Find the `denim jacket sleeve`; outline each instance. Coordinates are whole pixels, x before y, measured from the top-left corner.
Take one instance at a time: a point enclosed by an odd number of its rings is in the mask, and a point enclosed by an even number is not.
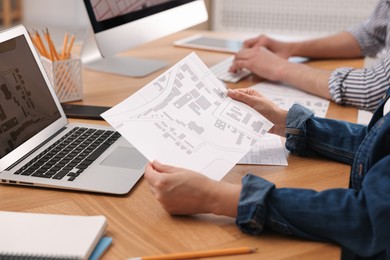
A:
[[[387,217],[390,213],[388,203],[382,203],[390,200],[390,176],[387,172],[390,167],[390,155],[387,155],[368,171],[361,190],[340,188],[318,191],[308,189],[286,188],[276,188],[274,184],[254,175],[248,174],[242,180],[243,185],[239,202],[236,224],[243,232],[255,235],[259,234],[265,229],[270,229],[285,234],[312,240],[335,242],[362,256],[369,256],[382,251],[389,246],[390,236],[390,225]],[[289,112],[287,125],[289,133],[287,139],[286,144],[292,152],[302,155],[313,154],[320,154],[336,159],[341,156],[341,161],[350,162],[359,142],[353,138],[362,139],[366,130],[365,127],[343,122],[313,117],[311,112],[301,106],[294,106]],[[335,128],[337,132],[330,130]]]
[[[321,155],[337,161],[349,164],[352,164],[354,156],[367,132],[367,127],[358,124],[348,123],[344,121],[334,120],[323,118],[314,117],[313,113],[308,109],[296,104],[290,108],[287,116],[286,143],[286,148],[292,153],[303,156],[316,155]]]

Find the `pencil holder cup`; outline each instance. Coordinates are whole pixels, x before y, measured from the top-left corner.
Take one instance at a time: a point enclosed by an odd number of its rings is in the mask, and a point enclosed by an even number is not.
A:
[[[55,92],[57,96],[61,103],[66,102],[80,100],[83,98],[82,78],[81,69],[81,61],[79,57],[73,57],[64,60],[52,61],[44,57],[41,57],[42,63],[44,67],[53,86]]]

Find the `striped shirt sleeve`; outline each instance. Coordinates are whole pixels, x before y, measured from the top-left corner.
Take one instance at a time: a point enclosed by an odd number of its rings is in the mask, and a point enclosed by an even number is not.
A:
[[[380,60],[373,66],[369,68],[360,69],[346,68],[340,68],[333,71],[329,79],[329,92],[333,101],[339,104],[353,106],[363,110],[374,111],[377,107],[385,94],[390,85],[390,52],[387,52],[382,55]],[[347,31],[355,37],[362,51],[362,55],[367,56],[374,56],[384,49],[389,47],[389,43],[387,30],[390,25],[390,19],[388,15],[390,12],[390,1],[386,0],[380,0],[370,17],[367,21]]]
[[[386,0],[381,0],[374,9],[368,20],[346,31],[352,34],[357,41],[362,51],[362,55],[367,56],[375,56],[379,52],[386,47],[387,30],[390,23],[388,16],[390,9],[390,1]]]
[[[374,111],[378,106],[390,85],[390,52],[386,52],[377,64],[369,68],[358,69],[350,68],[340,68],[333,71],[329,79],[329,92],[333,101],[339,104],[353,106],[363,110]]]

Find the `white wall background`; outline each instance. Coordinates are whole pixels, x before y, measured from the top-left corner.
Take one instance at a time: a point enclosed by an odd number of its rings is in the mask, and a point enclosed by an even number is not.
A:
[[[24,0],[23,5],[23,19],[26,24],[47,25],[67,27],[75,28],[86,27],[89,22],[87,19],[82,0]]]
[[[51,32],[51,34],[55,43],[60,43],[65,32],[76,33],[77,40],[82,41],[87,34],[87,29],[91,30],[88,16],[85,10],[84,4],[82,0],[23,0],[23,23],[28,29],[37,30],[48,28]],[[209,22],[193,27],[197,29],[205,30],[209,29]],[[210,0],[205,0],[207,7],[210,7]]]
[[[70,32],[74,31],[82,35],[78,38],[86,36],[86,29],[90,27],[90,26],[86,11],[82,0],[23,0],[23,22],[27,28],[44,28],[46,27],[55,29],[58,33],[56,34],[62,34],[66,31]],[[195,27],[198,29],[208,29],[209,27],[208,22]],[[207,7],[210,7],[210,0],[205,0]]]

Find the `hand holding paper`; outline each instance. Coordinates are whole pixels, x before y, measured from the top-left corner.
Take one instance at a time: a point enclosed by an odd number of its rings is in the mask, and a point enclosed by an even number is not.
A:
[[[164,163],[197,171],[215,180],[220,180],[249,150],[257,141],[263,135],[272,127],[272,123],[247,105],[227,97],[227,91],[223,83],[216,78],[196,54],[192,53],[150,83],[116,106],[102,114],[102,117],[118,131],[149,160],[152,161],[156,159]]]

